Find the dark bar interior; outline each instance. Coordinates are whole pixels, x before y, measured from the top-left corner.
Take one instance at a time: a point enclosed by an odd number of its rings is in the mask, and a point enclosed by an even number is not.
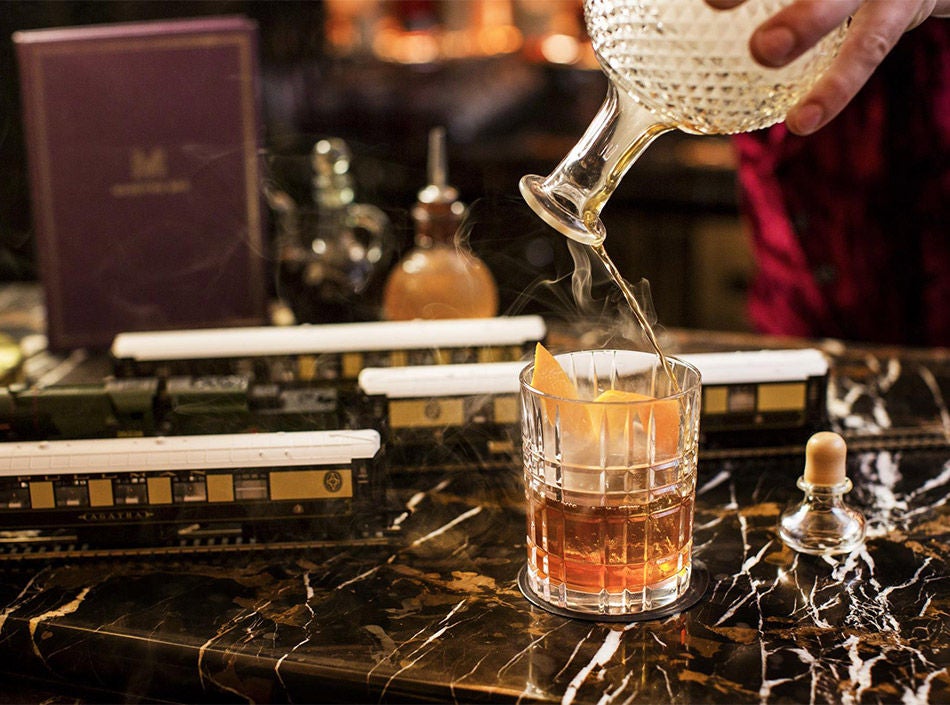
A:
[[[98,702],[936,703],[950,700],[950,326],[947,303],[948,122],[950,34],[943,7],[903,36],[844,112],[812,136],[797,136],[781,118],[735,135],[678,123],[657,106],[682,90],[715,107],[716,81],[735,77],[725,58],[698,58],[654,92],[624,74],[689,50],[697,17],[714,18],[704,52],[746,58],[748,41],[729,38],[750,6],[758,24],[786,0],[751,0],[709,16],[714,0],[409,0],[29,2],[0,4],[0,703]],[[577,242],[518,189],[524,175],[564,174],[589,188],[577,228],[607,227],[603,248],[633,292],[627,300],[592,243]],[[621,117],[601,127],[608,147],[572,160],[584,133],[616,93]],[[652,113],[657,137],[642,154],[623,140],[631,109]],[[610,51],[652,30],[659,51],[644,43],[613,66]],[[837,30],[845,43],[875,11],[871,0]],[[779,110],[779,78],[751,113]],[[570,211],[576,194],[559,185],[553,208]],[[813,60],[831,66],[848,53],[835,48]],[[725,93],[727,99],[756,83],[752,72]]]

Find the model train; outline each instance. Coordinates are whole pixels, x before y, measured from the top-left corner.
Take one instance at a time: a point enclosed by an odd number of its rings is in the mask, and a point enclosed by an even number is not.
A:
[[[183,545],[198,538],[250,543],[300,538],[333,540],[382,538],[392,518],[386,503],[387,482],[379,434],[371,428],[342,431],[206,435],[179,437],[91,439],[87,440],[0,443],[0,534],[3,543],[34,546],[53,543],[104,548]]]
[[[477,363],[521,360],[530,355],[536,342],[543,340],[547,329],[541,316],[526,315],[476,319],[427,320],[268,327],[122,333],[115,338],[111,350],[116,377],[240,375],[262,382],[323,384],[329,382],[354,384],[360,371],[367,367],[395,367],[411,365]]]
[[[353,385],[259,381],[240,375],[188,377],[109,379],[100,384],[0,388],[0,441],[337,429],[361,427],[375,428],[396,446],[428,448],[436,455],[440,446],[478,443],[485,459],[518,442],[510,430],[518,425],[518,373],[527,364],[523,361],[362,369]],[[796,444],[827,424],[826,397],[828,363],[818,350],[806,349],[699,354],[681,356],[698,367],[703,377],[701,428],[705,447],[738,447]]]
[[[100,384],[35,388],[16,386],[0,390],[0,531],[8,546],[68,540],[98,547],[133,545],[170,546],[212,535],[228,541],[274,542],[293,535],[334,540],[385,536],[388,519],[386,487],[394,476],[436,470],[516,467],[520,445],[519,375],[526,361],[364,368],[348,382],[303,380],[277,381],[238,375],[111,378]],[[826,425],[827,361],[818,350],[784,350],[682,356],[700,369],[703,378],[700,453],[795,447]]]

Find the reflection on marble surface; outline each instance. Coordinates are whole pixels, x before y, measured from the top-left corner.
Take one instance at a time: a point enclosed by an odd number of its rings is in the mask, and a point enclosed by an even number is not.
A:
[[[694,554],[710,571],[710,586],[698,606],[669,618],[626,625],[572,621],[532,607],[515,584],[525,553],[521,468],[428,472],[399,478],[393,494],[405,508],[399,538],[387,544],[235,554],[0,564],[0,672],[29,675],[46,689],[90,701],[289,702],[492,701],[586,703],[947,702],[950,698],[950,416],[950,364],[942,354],[896,356],[837,352],[829,395],[834,424],[851,442],[847,471],[856,487],[847,498],[868,517],[868,540],[858,551],[834,558],[797,555],[777,539],[776,520],[788,502],[798,498],[802,456],[746,455],[700,459]]]

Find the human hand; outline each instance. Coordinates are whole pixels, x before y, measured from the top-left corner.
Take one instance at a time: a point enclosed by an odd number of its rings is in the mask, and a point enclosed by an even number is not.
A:
[[[824,36],[850,17],[851,23],[837,57],[823,76],[812,88],[787,114],[786,125],[794,134],[807,135],[820,129],[839,113],[856,94],[904,33],[929,17],[950,15],[950,0],[796,0],[764,22],[753,32],[749,44],[753,58],[764,66],[777,67],[786,65],[812,47]],[[713,8],[727,10],[741,4],[747,0],[705,0]]]

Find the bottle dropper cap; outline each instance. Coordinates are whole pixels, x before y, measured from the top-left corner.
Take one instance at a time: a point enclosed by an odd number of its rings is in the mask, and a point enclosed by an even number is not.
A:
[[[846,480],[846,464],[847,448],[845,440],[838,433],[828,432],[819,432],[811,436],[806,445],[806,456],[803,476],[805,481],[810,484],[820,486],[829,486],[838,485]]]
[[[417,244],[430,245],[433,241],[447,243],[452,242],[458,231],[465,213],[465,205],[458,199],[459,193],[454,187],[448,184],[448,162],[446,146],[446,133],[444,128],[437,127],[430,130],[428,145],[429,150],[427,167],[429,184],[418,192],[418,199],[411,213],[415,224]]]
[[[446,145],[446,132],[444,127],[436,127],[431,129],[428,135],[427,171],[428,185],[421,190],[418,195],[419,202],[425,204],[451,204],[458,200],[458,191],[448,183],[448,161]]]

